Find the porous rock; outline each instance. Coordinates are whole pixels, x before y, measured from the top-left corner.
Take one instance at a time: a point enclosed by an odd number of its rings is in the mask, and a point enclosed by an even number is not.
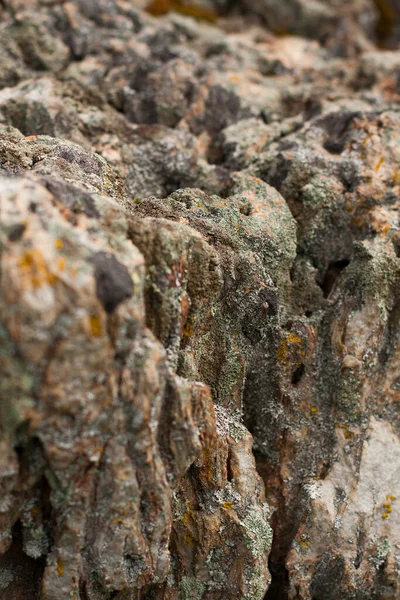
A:
[[[67,1],[5,0],[0,5],[0,449],[0,598],[40,600],[295,600],[397,600],[399,593],[400,428],[399,397],[400,236],[399,231],[400,63],[398,49],[398,6],[394,1],[246,0]]]

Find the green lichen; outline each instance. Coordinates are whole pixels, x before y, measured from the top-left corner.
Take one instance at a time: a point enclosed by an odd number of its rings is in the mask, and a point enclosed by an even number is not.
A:
[[[240,409],[236,409],[233,413],[229,414],[228,425],[229,423],[229,435],[236,443],[248,435],[248,431],[242,422],[243,418],[243,414]]]
[[[194,577],[188,576],[183,576],[179,584],[180,600],[201,600],[205,591],[205,586],[203,582],[199,580]]]
[[[362,417],[360,404],[361,398],[361,387],[360,380],[358,375],[348,370],[346,374],[343,375],[340,381],[340,386],[338,390],[337,401],[337,406],[341,414],[344,421],[350,423],[358,423]]]
[[[37,381],[37,377],[33,367],[29,362],[21,360],[16,353],[14,345],[6,329],[0,326],[0,368],[1,372],[0,383],[0,397],[2,400],[0,403],[0,429],[6,434],[12,437],[16,431],[18,427],[24,420],[24,416],[27,410],[34,405],[34,393]]]
[[[361,299],[363,303],[368,301],[368,299],[372,299],[378,304],[382,320],[386,321],[388,312],[391,308],[394,300],[394,294],[397,288],[400,277],[400,261],[396,255],[392,244],[389,239],[383,238],[376,238],[373,240],[355,244],[355,254],[349,270],[349,280],[355,282],[361,292]]]
[[[386,560],[388,555],[392,552],[392,548],[389,539],[385,537],[381,539],[377,546],[376,552],[375,556],[370,556],[369,561],[373,566],[376,570],[380,569]]]
[[[250,576],[247,580],[248,592],[243,596],[242,596],[241,600],[263,600],[266,589],[266,583],[265,576],[261,567],[259,567],[252,571]]]
[[[257,559],[260,560],[267,556],[271,548],[273,535],[273,532],[271,527],[266,519],[261,517],[260,513],[253,508],[251,508],[243,521],[241,522],[245,530],[245,536],[247,544],[251,551],[253,556]]]
[[[11,569],[3,568],[4,569],[0,569],[0,590],[5,590],[11,584],[14,579],[15,575]]]

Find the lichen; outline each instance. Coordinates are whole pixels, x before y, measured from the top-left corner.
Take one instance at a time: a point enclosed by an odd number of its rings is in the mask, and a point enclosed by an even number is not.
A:
[[[180,600],[202,600],[205,590],[205,586],[203,582],[191,576],[183,576],[181,579],[179,584]]]

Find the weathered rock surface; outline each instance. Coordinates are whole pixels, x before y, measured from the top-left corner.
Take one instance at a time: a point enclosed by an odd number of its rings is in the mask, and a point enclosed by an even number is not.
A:
[[[259,0],[224,1],[134,0],[4,0],[0,4],[0,546],[0,598],[43,600],[364,600],[400,598],[400,378],[400,116],[399,8],[395,1]]]

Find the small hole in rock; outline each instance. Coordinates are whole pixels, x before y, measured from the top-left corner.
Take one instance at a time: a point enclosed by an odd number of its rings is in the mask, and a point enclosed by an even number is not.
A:
[[[325,298],[328,298],[335,289],[337,284],[338,279],[342,271],[349,265],[350,261],[346,259],[345,260],[337,261],[331,263],[328,268],[325,274],[321,287]]]
[[[302,364],[293,372],[291,381],[292,385],[296,385],[299,383],[303,376],[305,372],[305,369],[304,364]]]
[[[231,456],[230,452],[229,452],[227,460],[227,480],[228,482],[232,482],[234,478],[232,470],[231,461]]]

